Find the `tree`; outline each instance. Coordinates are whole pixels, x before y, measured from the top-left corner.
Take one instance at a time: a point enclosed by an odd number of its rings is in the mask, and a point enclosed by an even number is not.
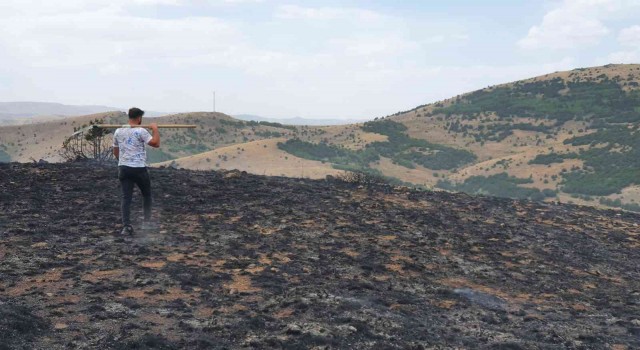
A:
[[[97,119],[89,122],[89,126],[85,124],[79,127],[74,127],[74,133],[64,141],[59,153],[65,161],[86,161],[93,160],[101,163],[110,161],[114,159],[111,143],[111,137],[106,137],[113,132],[109,129],[94,127],[95,125],[104,123],[104,119]]]

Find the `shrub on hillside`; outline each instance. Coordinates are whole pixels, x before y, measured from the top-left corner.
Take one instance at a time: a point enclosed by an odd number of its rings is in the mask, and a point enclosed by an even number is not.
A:
[[[383,176],[368,172],[354,171],[349,171],[337,176],[338,181],[339,180],[347,183],[365,186],[380,185],[389,185],[390,183],[388,179]]]
[[[565,141],[564,143],[576,146],[587,146],[588,148],[578,154],[578,158],[584,161],[585,169],[572,169],[572,171],[563,173],[563,191],[569,193],[578,193],[588,195],[608,195],[618,192],[631,185],[640,183],[640,131],[624,126],[606,127],[592,134],[576,137]]]
[[[605,123],[612,123],[640,121],[640,113],[635,109],[640,101],[640,93],[636,91],[625,91],[616,82],[605,77],[601,81],[595,82],[580,81],[576,80],[566,82],[559,78],[545,81],[536,81],[495,88],[490,90],[478,90],[467,95],[449,106],[435,109],[434,114],[469,116],[484,113],[495,113],[501,120],[508,120],[514,117],[532,117],[538,119],[556,120],[556,125],[561,125],[567,121],[577,119],[599,120]]]
[[[506,173],[502,173],[490,176],[471,176],[462,183],[456,184],[446,180],[439,180],[436,186],[443,189],[454,191],[458,191],[476,195],[491,195],[501,197],[520,199],[543,200],[547,197],[554,197],[557,193],[552,190],[547,190],[541,191],[536,188],[519,187],[522,184],[530,184],[534,180],[527,178],[518,178],[510,176]]]
[[[528,162],[528,164],[541,164],[546,165],[554,163],[562,163],[566,159],[574,159],[579,157],[576,153],[561,154],[555,153],[550,153],[548,154],[539,154],[533,159]]]
[[[415,168],[415,164],[421,165],[427,168],[435,170],[446,170],[453,169],[476,160],[476,156],[472,153],[468,151],[439,144],[434,144],[425,140],[412,138],[403,133],[408,129],[405,125],[394,121],[385,119],[380,121],[368,122],[363,125],[362,130],[369,132],[379,133],[388,137],[388,141],[378,141],[367,145],[366,149],[374,154],[383,156],[392,159],[394,163],[402,165],[408,168]]]
[[[621,200],[617,199],[613,200],[605,198],[600,198],[599,202],[604,205],[612,207],[621,208],[625,210],[637,212],[640,212],[640,205],[636,203],[625,203],[623,204]]]

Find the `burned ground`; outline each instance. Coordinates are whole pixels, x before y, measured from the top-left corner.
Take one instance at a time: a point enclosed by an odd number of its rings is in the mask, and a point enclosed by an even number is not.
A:
[[[437,348],[554,349],[558,348],[627,349],[640,348],[640,215],[565,205],[556,205],[436,192],[422,192],[384,187],[364,188],[342,182],[299,180],[232,173],[201,172],[169,169],[151,169],[158,231],[138,231],[131,237],[120,237],[118,188],[115,168],[63,164],[53,165],[2,164],[0,172],[0,349],[117,348],[145,349],[206,348],[346,348],[350,349]],[[140,196],[135,194],[133,217],[140,217]]]

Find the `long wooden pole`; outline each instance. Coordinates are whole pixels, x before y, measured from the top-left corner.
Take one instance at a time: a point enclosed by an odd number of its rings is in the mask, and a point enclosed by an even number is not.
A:
[[[139,127],[144,128],[150,128],[150,126],[148,125],[142,125],[132,126],[128,124],[123,125],[111,124],[95,124],[94,127],[103,128],[130,128],[135,127],[135,128]],[[196,125],[180,124],[157,124],[158,128],[194,128],[198,127]]]

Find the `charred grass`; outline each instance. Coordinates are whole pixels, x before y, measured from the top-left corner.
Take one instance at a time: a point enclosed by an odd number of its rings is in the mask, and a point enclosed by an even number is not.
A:
[[[131,237],[119,237],[119,189],[115,169],[70,164],[40,165],[0,164],[0,337],[0,349],[114,348],[123,349],[273,348],[302,349],[315,347],[359,349],[382,348],[603,348],[630,349],[640,347],[640,216],[631,213],[439,192],[422,192],[380,185],[370,187],[336,181],[317,181],[255,176],[236,172],[203,172],[168,169],[150,169],[158,230],[138,231]],[[140,197],[135,193],[133,217],[140,217]]]

